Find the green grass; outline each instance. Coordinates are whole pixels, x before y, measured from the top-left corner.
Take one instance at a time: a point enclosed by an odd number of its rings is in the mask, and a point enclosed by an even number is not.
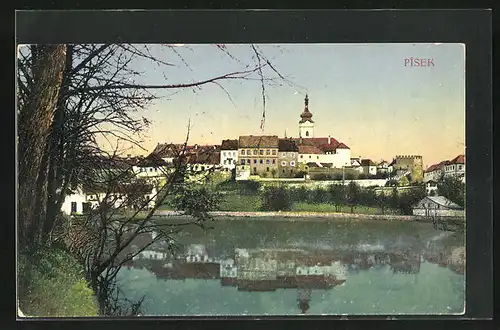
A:
[[[220,204],[220,211],[233,211],[250,212],[261,211],[261,199],[260,195],[252,195],[240,194],[236,192],[228,192],[223,196],[223,200]]]
[[[98,316],[98,304],[93,292],[88,286],[83,273],[83,267],[70,255],[61,249],[51,248],[44,252],[40,252],[30,261],[21,255],[18,260],[20,278],[19,285],[19,306],[24,315],[31,317],[60,317],[83,316]]]
[[[334,205],[325,203],[316,204],[308,203],[295,203],[292,207],[292,211],[297,212],[324,212],[333,213],[337,212]],[[356,206],[354,209],[354,213],[359,214],[381,214],[381,210],[378,208],[366,206]],[[341,213],[351,213],[351,208],[345,205],[341,207]],[[384,214],[393,214],[393,212],[389,210],[385,210]]]

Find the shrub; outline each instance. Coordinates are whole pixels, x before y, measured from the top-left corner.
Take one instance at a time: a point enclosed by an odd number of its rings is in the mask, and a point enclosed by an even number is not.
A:
[[[253,194],[258,193],[261,187],[261,183],[257,181],[252,180],[248,180],[246,181],[239,181],[240,185],[240,192],[249,194]]]
[[[294,177],[297,178],[301,178],[306,177],[304,176],[308,173],[307,172],[300,170],[302,171],[297,172]]]
[[[262,208],[265,211],[287,211],[292,209],[292,205],[289,194],[287,190],[281,187],[267,187],[263,193]]]
[[[37,252],[33,257],[29,258],[21,254],[18,260],[20,278],[19,285],[19,306],[24,315],[36,317],[59,317],[82,316],[98,316],[98,304],[93,292],[88,286],[85,280],[82,266],[67,252],[59,248],[52,248],[44,251]]]

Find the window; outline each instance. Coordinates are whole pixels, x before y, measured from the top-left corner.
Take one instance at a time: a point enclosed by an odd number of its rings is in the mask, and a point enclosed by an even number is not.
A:
[[[276,155],[277,153],[277,151],[276,150],[272,150],[272,155]]]
[[[319,159],[319,156],[317,156],[317,159]]]
[[[245,163],[245,159],[241,159],[241,165],[244,165]]]
[[[227,153],[225,152],[223,152],[223,156],[227,156]]]
[[[272,161],[272,164],[276,164],[276,160],[274,158]]]
[[[300,155],[301,160],[303,157],[303,155]]]
[[[245,150],[241,150],[241,155],[245,155]]]
[[[306,131],[306,135],[308,138],[309,135],[309,131]]]
[[[76,213],[77,211],[77,203],[75,202],[71,202],[71,213]]]
[[[270,150],[266,150],[266,155],[270,155]]]
[[[269,172],[269,167],[266,167],[266,171]]]
[[[261,163],[259,164],[263,164],[263,160],[261,158],[259,162]]]
[[[286,157],[286,153],[284,152],[282,152],[281,155],[281,157]]]
[[[153,170],[153,168],[150,168],[150,172],[154,171]]]
[[[255,150],[257,149],[253,150],[253,155],[257,155],[257,150]]]
[[[227,163],[227,160],[224,160],[224,165],[228,164]]]
[[[201,171],[204,171],[205,170],[205,166],[201,166]]]
[[[290,164],[290,166],[295,166],[295,162],[293,161],[291,161]]]
[[[311,157],[311,155],[309,155],[309,160]]]
[[[282,172],[285,173],[285,169],[283,169]]]
[[[259,150],[259,153],[260,155],[264,155],[264,150]]]
[[[287,162],[286,161],[282,161],[281,164],[282,166],[286,166],[287,164]]]
[[[251,159],[247,159],[247,164],[250,164],[251,161],[249,160]]]
[[[463,166],[462,165],[458,165],[458,169],[461,170],[463,169]]]
[[[257,162],[256,158],[255,160],[254,158],[253,163],[256,164]]]

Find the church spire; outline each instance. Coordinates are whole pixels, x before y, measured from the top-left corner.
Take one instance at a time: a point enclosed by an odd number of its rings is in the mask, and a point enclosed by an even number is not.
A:
[[[301,115],[300,114],[301,120],[300,119],[299,123],[304,123],[308,121],[312,123],[314,123],[315,122],[311,119],[313,115],[312,114],[309,110],[308,106],[309,104],[309,99],[307,93],[304,100],[305,108],[304,106],[304,110]]]

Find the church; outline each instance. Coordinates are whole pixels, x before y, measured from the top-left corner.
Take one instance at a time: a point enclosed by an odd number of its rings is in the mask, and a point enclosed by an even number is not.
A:
[[[294,139],[298,147],[298,162],[312,166],[335,168],[349,167],[351,164],[351,153],[350,149],[347,145],[328,135],[328,137],[315,137],[314,131],[315,121],[312,119],[313,115],[309,108],[309,99],[307,93],[304,102],[304,109],[300,116],[299,125],[299,137]]]

